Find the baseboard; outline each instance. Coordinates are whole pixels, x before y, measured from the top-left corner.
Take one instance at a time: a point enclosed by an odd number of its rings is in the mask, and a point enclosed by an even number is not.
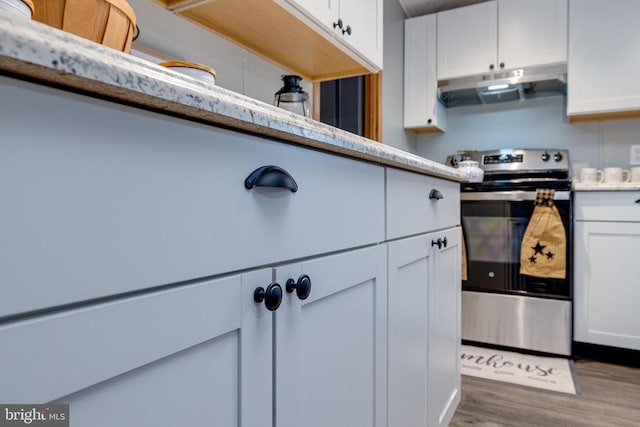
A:
[[[578,342],[573,341],[572,352],[574,360],[586,359],[638,368],[640,368],[640,351],[600,345]]]

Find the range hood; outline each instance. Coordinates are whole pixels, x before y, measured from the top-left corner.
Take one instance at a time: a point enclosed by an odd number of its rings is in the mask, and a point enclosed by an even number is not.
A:
[[[519,69],[511,71],[449,80],[438,81],[438,94],[440,102],[447,108],[472,105],[491,104],[510,101],[520,101],[555,96],[566,96],[566,65],[552,67],[523,69]]]

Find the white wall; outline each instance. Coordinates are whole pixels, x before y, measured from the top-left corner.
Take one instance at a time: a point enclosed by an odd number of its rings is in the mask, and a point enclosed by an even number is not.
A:
[[[403,106],[404,50],[404,23],[405,17],[404,12],[397,0],[384,0],[384,52],[382,102],[382,127],[384,143],[414,153],[416,149],[416,136],[414,132],[403,130]]]
[[[127,0],[135,11],[140,34],[137,41],[145,46],[164,53],[177,60],[183,60],[200,63],[213,67],[217,73],[216,84],[225,88],[271,104],[275,93],[282,85],[281,76],[290,72],[203,28],[169,11],[150,0]],[[301,86],[312,96],[312,84],[309,82],[303,81]]]
[[[415,153],[439,162],[444,162],[447,155],[455,153],[458,149],[469,149],[486,150],[500,148],[560,148],[569,150],[572,168],[576,169],[586,164],[600,168],[610,166],[629,166],[630,145],[640,143],[640,119],[618,120],[569,124],[566,115],[566,98],[550,98],[523,102],[515,102],[485,106],[461,107],[447,110],[447,132],[443,134],[424,134],[417,137]]]

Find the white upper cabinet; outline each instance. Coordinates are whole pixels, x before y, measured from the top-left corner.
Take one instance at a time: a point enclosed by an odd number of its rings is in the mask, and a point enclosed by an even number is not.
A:
[[[489,72],[496,67],[497,27],[497,1],[492,1],[437,13],[437,74],[438,80],[447,79]]]
[[[438,13],[438,79],[441,80],[527,67],[557,64],[567,62],[567,0],[497,0]]]
[[[637,20],[640,15],[640,3],[636,0],[572,0],[570,4],[568,88],[567,115],[572,119],[606,118],[608,116],[625,116],[640,111],[640,88],[637,84],[637,76],[640,71],[640,56],[637,52],[640,45],[640,27]]]
[[[444,107],[438,102],[437,91],[438,84],[436,73],[436,15],[432,14],[405,20],[404,84],[404,127],[421,131],[445,131],[445,116]]]
[[[568,9],[567,0],[499,0],[498,7],[498,67],[507,69],[522,68],[534,66],[558,64],[567,62],[567,17]]]
[[[378,69],[382,69],[382,27],[383,5],[382,0],[285,0],[292,5],[304,9],[309,18],[327,27],[340,40],[345,42],[364,58],[374,64]]]

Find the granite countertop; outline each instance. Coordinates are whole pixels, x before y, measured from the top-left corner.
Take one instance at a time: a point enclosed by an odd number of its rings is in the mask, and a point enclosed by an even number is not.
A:
[[[573,182],[573,190],[576,191],[640,191],[640,182],[630,182],[611,184],[604,183],[596,184],[586,184],[578,182]]]
[[[0,73],[89,95],[211,124],[224,126],[373,162],[460,182],[467,180],[460,171],[437,162],[356,135],[287,111],[220,87],[211,85],[150,62],[106,47],[37,22],[0,14]]]

